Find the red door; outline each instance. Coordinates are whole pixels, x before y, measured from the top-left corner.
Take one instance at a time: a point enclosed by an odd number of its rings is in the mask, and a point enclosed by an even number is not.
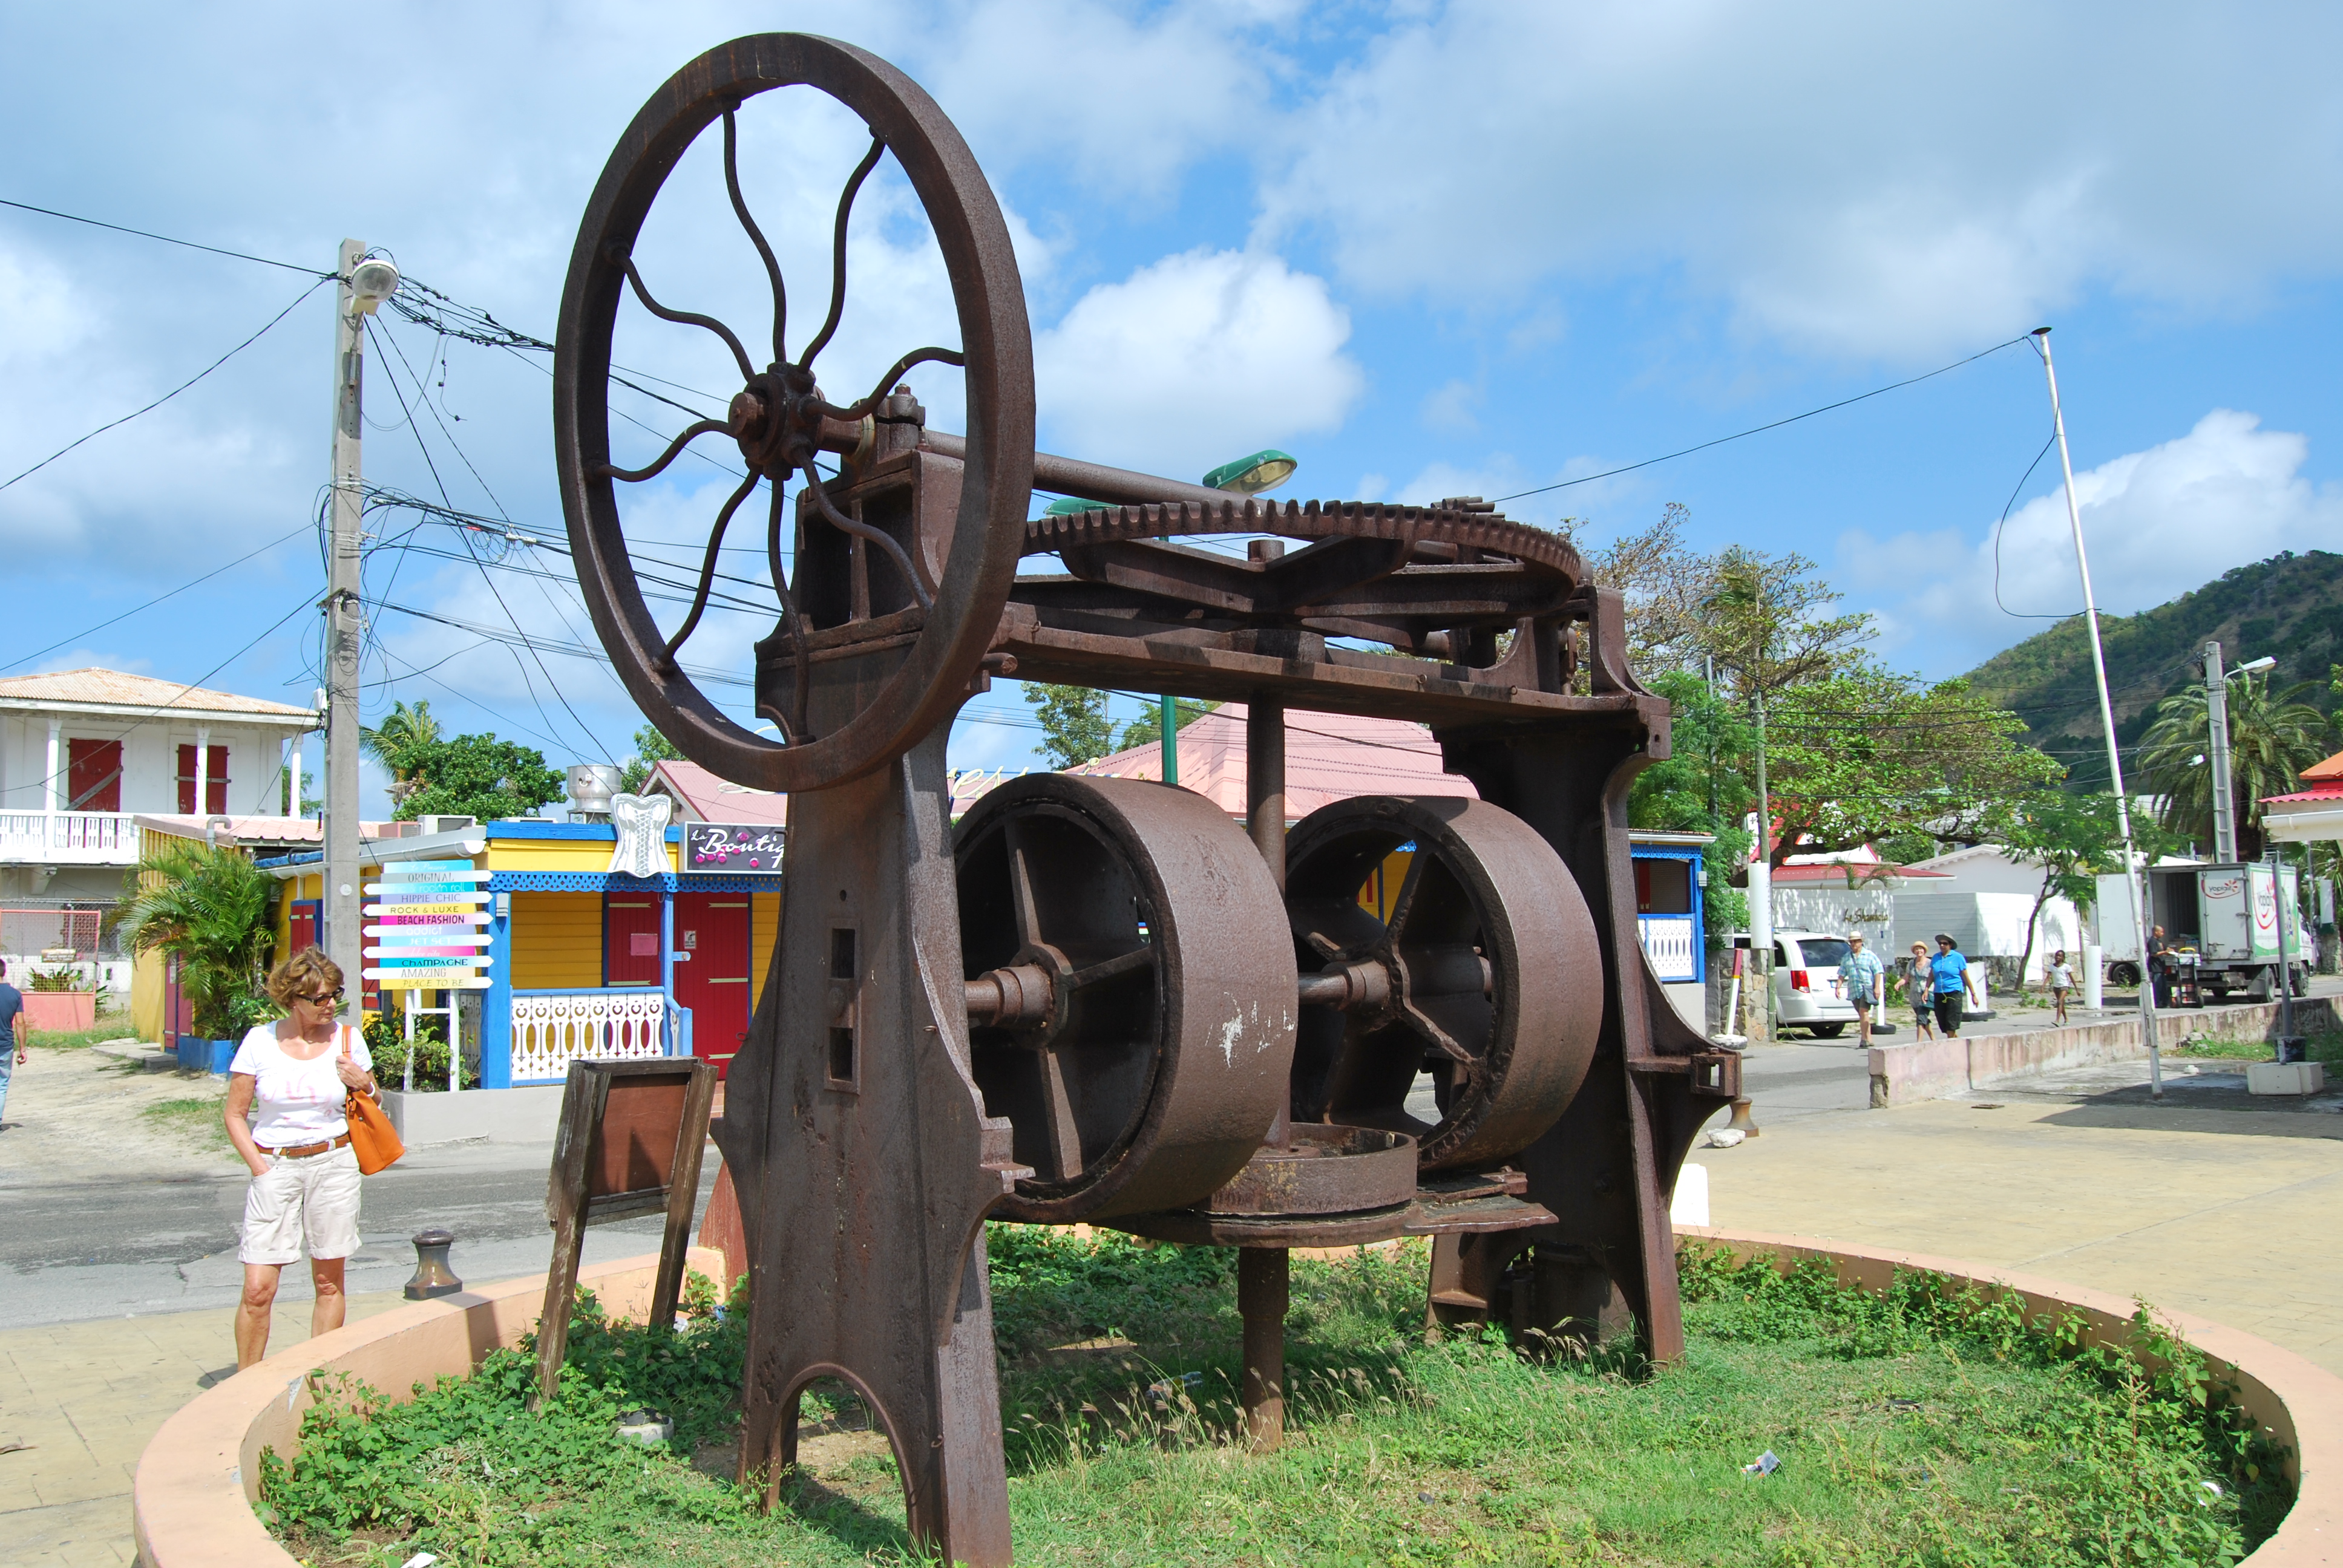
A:
[[[318,928],[323,900],[301,900],[292,904],[289,915],[288,958],[318,945]]]
[[[610,987],[637,986],[657,987],[661,983],[659,895],[649,892],[606,893],[604,920],[606,947],[604,984]]]
[[[78,811],[118,812],[121,809],[122,744],[119,740],[68,739],[67,809]]]
[[[674,988],[678,1002],[692,1010],[694,1055],[717,1063],[721,1073],[740,1047],[750,1023],[750,930],[749,896],[745,893],[679,893],[676,895],[674,921],[676,950]]]

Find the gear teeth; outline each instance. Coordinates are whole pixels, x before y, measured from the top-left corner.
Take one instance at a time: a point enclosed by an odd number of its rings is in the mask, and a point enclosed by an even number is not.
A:
[[[1441,543],[1491,552],[1561,573],[1576,583],[1584,579],[1584,563],[1574,547],[1555,535],[1488,513],[1348,501],[1264,502],[1254,497],[1221,503],[1180,502],[1100,508],[1031,519],[1026,526],[1026,554],[1050,553],[1070,546],[1222,533],[1286,533],[1303,538],[1362,537]]]

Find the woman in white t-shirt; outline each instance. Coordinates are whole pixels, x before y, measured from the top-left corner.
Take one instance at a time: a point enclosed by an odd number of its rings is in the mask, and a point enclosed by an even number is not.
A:
[[[239,1249],[245,1281],[234,1327],[239,1370],[265,1357],[281,1267],[299,1259],[306,1241],[315,1290],[312,1336],[340,1327],[345,1317],[344,1261],[357,1248],[360,1179],[343,1108],[349,1091],[377,1094],[369,1054],[358,1030],[335,1021],[344,990],[343,972],[320,949],[309,948],[277,966],[266,979],[266,993],[290,1015],[277,1023],[255,1026],[232,1060],[225,1120],[228,1135],[251,1171]]]

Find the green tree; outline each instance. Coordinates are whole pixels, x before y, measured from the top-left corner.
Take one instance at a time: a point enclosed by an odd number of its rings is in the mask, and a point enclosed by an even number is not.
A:
[[[683,760],[681,752],[654,726],[646,725],[635,732],[636,753],[621,768],[621,789],[626,793],[639,793],[659,761]]]
[[[2241,857],[2253,859],[2261,854],[2261,798],[2290,791],[2299,783],[2300,771],[2327,756],[2328,718],[2306,699],[2316,684],[2305,681],[2275,692],[2262,676],[2247,674],[2230,680],[2227,703],[2231,747],[2232,799]],[[2140,781],[2163,799],[2157,819],[2166,829],[2202,845],[2212,843],[2214,817],[2208,703],[2202,684],[2193,684],[2158,704],[2156,719],[2140,739]]]
[[[1712,833],[1716,839],[1704,849],[1705,923],[1711,946],[1720,946],[1730,932],[1748,926],[1746,894],[1730,884],[1747,862],[1753,837],[1741,824],[1755,807],[1754,788],[1744,766],[1753,746],[1747,716],[1692,672],[1672,668],[1651,678],[1650,686],[1671,701],[1673,712],[1671,756],[1650,765],[1637,776],[1629,798],[1630,825],[1636,829]]]
[[[1788,688],[1777,695],[1767,736],[1773,813],[1779,835],[1771,855],[1776,866],[1793,853],[1825,853],[1855,848],[1918,828],[1936,839],[1966,844],[2001,841],[2019,801],[2059,781],[2064,771],[2055,760],[2021,742],[2022,721],[1971,694],[1965,678],[1925,685],[1869,664],[1849,673]]]
[[[396,803],[410,793],[414,777],[413,758],[441,740],[442,731],[437,719],[430,714],[427,699],[410,705],[403,700],[395,702],[392,710],[376,728],[360,727],[361,752],[381,763],[392,775],[391,797]]]
[[[2042,790],[2018,803],[2000,838],[2005,851],[2011,859],[2040,869],[2042,879],[2035,897],[2019,967],[2021,977],[2029,964],[2041,912],[2052,897],[2064,897],[2078,909],[2087,909],[2097,900],[2098,875],[2122,870],[2122,838],[2113,794],[2077,795],[2053,789]]]
[[[414,787],[397,805],[396,818],[404,820],[428,814],[470,815],[483,821],[528,815],[564,795],[564,775],[547,765],[538,750],[484,733],[410,746],[400,752]]]
[[[1043,735],[1042,749],[1053,769],[1071,768],[1111,753],[1113,730],[1108,713],[1108,694],[1092,689],[1029,682],[1024,685],[1024,699],[1033,707]]]
[[[273,935],[270,909],[278,883],[237,850],[173,841],[170,846],[149,854],[129,873],[120,927],[134,951],[167,953],[179,959],[179,984],[192,1009],[194,1032],[206,1039],[234,1039],[271,1012],[259,995],[259,984]]]

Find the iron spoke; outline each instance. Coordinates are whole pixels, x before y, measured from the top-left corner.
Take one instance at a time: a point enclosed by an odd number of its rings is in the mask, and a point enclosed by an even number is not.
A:
[[[677,651],[694,631],[707,606],[718,565],[721,544],[734,513],[763,477],[753,469],[741,485],[732,493],[720,510],[710,535],[698,588],[689,610],[682,625],[666,645],[664,652],[666,665],[672,670]]]
[[[729,432],[728,421],[718,419],[703,419],[688,427],[677,436],[658,459],[645,468],[630,470],[609,464],[598,465],[599,473],[609,477],[631,483],[643,481],[657,476],[674,461],[691,441],[705,434]]]
[[[1004,819],[1003,835],[1009,859],[1011,898],[1019,943],[1023,948],[1037,947],[1041,942],[1038,908],[1023,837],[1015,816]]]
[[[870,150],[851,176],[842,192],[835,221],[833,256],[833,284],[828,314],[821,327],[805,351],[800,367],[809,371],[818,354],[828,345],[841,318],[846,285],[848,226],[850,209],[860,186],[886,149],[883,140],[874,136]]]
[[[915,350],[897,361],[879,380],[872,394],[844,408],[819,400],[814,404],[818,411],[829,417],[852,422],[873,414],[879,402],[903,374],[919,364],[933,362],[965,367],[965,356],[961,352],[931,346]]]
[[[921,609],[932,610],[933,599],[900,544],[890,535],[875,527],[846,516],[830,502],[815,470],[809,465],[803,470],[805,482],[825,518],[846,533],[867,541],[885,552],[900,572]]]
[[[1469,1072],[1478,1060],[1470,1050],[1431,1020],[1410,1000],[1393,1010],[1395,1020],[1420,1037],[1443,1057],[1464,1066]]]
[[[1075,971],[1069,975],[1065,983],[1071,990],[1101,983],[1151,967],[1154,963],[1155,950],[1152,945],[1143,945],[1125,953]]]
[[[787,471],[774,478],[769,520],[767,548],[773,587],[783,608],[784,619],[797,653],[792,714],[769,709],[780,730],[785,744],[802,744],[812,738],[806,732],[805,718],[809,704],[810,660],[806,620],[796,606],[781,560],[779,545],[784,508],[783,483],[787,477]]]
[[[739,186],[737,170],[737,135],[734,107],[728,107],[723,114],[724,137],[724,169],[728,193],[737,216],[758,251],[768,273],[774,299],[772,348],[774,364],[787,362],[784,346],[787,308],[785,285],[774,253],[749,210]]]
[[[1035,1053],[1041,1076],[1051,1157],[1055,1166],[1051,1179],[1061,1181],[1071,1180],[1082,1168],[1080,1131],[1071,1102],[1058,1050],[1047,1047]]]
[[[733,332],[721,321],[701,314],[671,309],[661,305],[649,292],[629,256],[623,262],[627,276],[639,299],[655,316],[665,320],[700,327],[720,337],[733,354],[744,379],[752,379],[757,372],[743,346]]]

